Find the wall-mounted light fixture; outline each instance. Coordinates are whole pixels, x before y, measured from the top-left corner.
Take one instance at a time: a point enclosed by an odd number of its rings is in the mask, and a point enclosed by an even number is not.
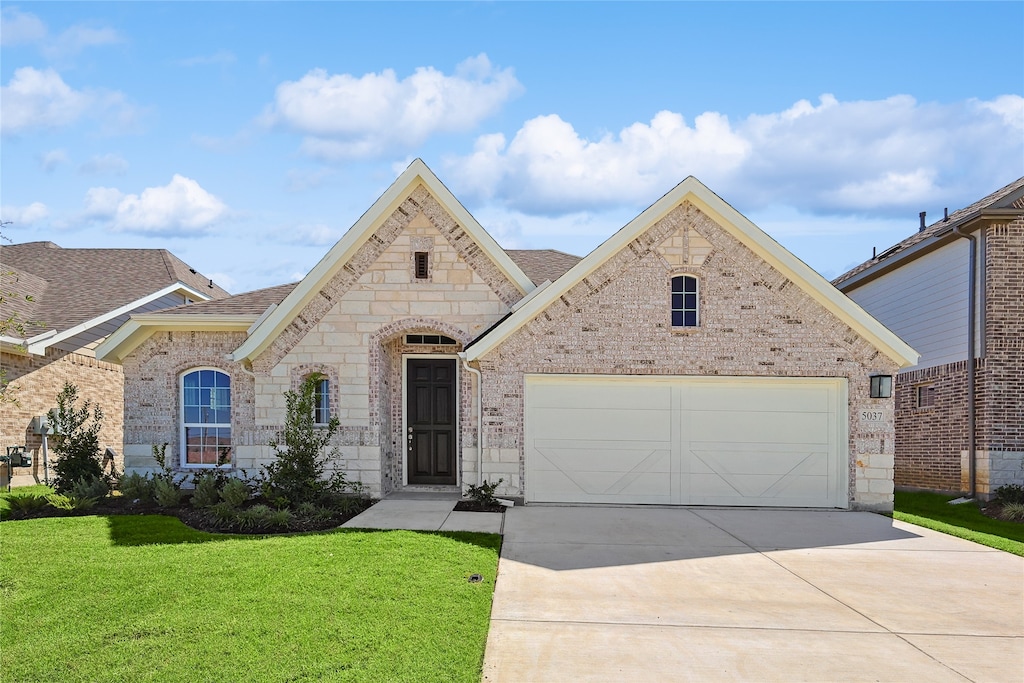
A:
[[[870,398],[890,398],[892,395],[892,375],[872,375],[870,378]]]

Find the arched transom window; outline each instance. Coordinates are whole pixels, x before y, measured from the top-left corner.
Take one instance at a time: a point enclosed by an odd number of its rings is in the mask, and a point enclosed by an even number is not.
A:
[[[229,464],[232,442],[231,435],[231,379],[229,375],[216,369],[194,369],[183,374],[181,380],[181,394],[182,417],[181,421],[182,467],[207,467]]]

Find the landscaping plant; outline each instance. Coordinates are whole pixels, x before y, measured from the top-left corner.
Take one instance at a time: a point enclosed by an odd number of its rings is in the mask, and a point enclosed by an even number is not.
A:
[[[103,416],[102,408],[85,399],[79,406],[79,388],[67,381],[57,397],[56,420],[56,433],[53,437],[53,450],[56,456],[53,468],[55,474],[53,484],[57,493],[69,493],[76,482],[96,478],[107,479],[103,472],[99,439]]]
[[[502,482],[503,484],[503,478],[499,478],[496,482],[491,483],[485,479],[479,486],[469,485],[468,492],[469,498],[483,506],[497,506],[499,504],[494,494]]]

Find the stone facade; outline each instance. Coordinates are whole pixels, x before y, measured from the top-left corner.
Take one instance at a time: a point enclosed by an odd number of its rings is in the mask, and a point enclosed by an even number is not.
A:
[[[1024,218],[1009,223],[993,225],[984,230],[984,340],[976,360],[976,490],[981,497],[989,497],[999,485],[1024,484],[1024,295]],[[953,492],[970,491],[967,397],[967,361],[903,372],[896,379],[896,422],[897,434],[895,482],[897,486]]]
[[[484,474],[489,479],[503,478],[505,495],[522,495],[524,374],[533,373],[811,377],[845,377],[848,381],[850,428],[850,499],[857,508],[892,510],[894,429],[891,399],[869,399],[871,373],[895,374],[896,365],[693,206],[686,203],[676,208],[499,346],[481,364],[484,380]],[[701,326],[695,329],[672,329],[667,304],[671,276],[688,272],[700,277]],[[861,410],[882,411],[881,421],[861,422]]]
[[[285,419],[285,395],[313,371],[329,377],[331,408],[342,424],[336,440],[340,468],[378,497],[405,485],[405,359],[423,355],[456,360],[459,482],[464,488],[477,480],[477,459],[482,459],[482,478],[504,478],[503,495],[523,496],[523,405],[525,373],[562,373],[630,375],[717,375],[844,378],[849,418],[848,501],[860,509],[892,510],[893,401],[868,398],[871,373],[895,374],[895,363],[692,204],[681,203],[467,370],[456,355],[510,312],[524,294],[481,246],[421,185],[411,190],[329,278],[252,364],[226,360],[247,338],[242,332],[155,332],[125,359],[125,464],[134,469],[152,468],[151,445],[168,442],[171,462],[180,462],[181,374],[195,368],[216,368],[231,375],[233,466],[252,471],[274,456],[268,443]],[[672,328],[668,306],[670,277],[686,273],[700,278],[701,327],[694,329]],[[439,344],[409,344],[407,334],[433,334],[451,338]],[[416,272],[416,254],[426,254],[428,272]],[[864,410],[874,414],[869,422],[859,418]],[[482,372],[482,386],[477,386],[475,371]]]
[[[41,483],[45,480],[41,453],[42,437],[30,430],[31,418],[45,414],[56,406],[56,397],[67,381],[78,386],[80,399],[87,399],[100,406],[104,413],[103,425],[99,436],[101,448],[111,447],[117,454],[114,465],[119,471],[123,468],[122,417],[124,378],[121,366],[97,360],[91,356],[50,347],[44,356],[4,352],[0,353],[0,363],[6,372],[10,395],[18,402],[3,404],[0,414],[0,444],[6,453],[6,446],[23,445],[33,458],[31,468],[14,468],[12,484],[16,486]],[[0,485],[6,486],[8,474],[5,465],[0,473]],[[53,455],[51,442],[49,452],[51,467]]]

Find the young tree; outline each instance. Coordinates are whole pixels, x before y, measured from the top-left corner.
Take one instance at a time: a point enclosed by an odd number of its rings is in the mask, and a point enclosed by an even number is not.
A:
[[[107,480],[103,472],[99,440],[103,417],[102,409],[88,400],[78,405],[78,387],[67,381],[57,397],[56,419],[53,451],[57,457],[53,467],[55,474],[53,485],[58,494],[69,492],[77,482],[97,478]]]

